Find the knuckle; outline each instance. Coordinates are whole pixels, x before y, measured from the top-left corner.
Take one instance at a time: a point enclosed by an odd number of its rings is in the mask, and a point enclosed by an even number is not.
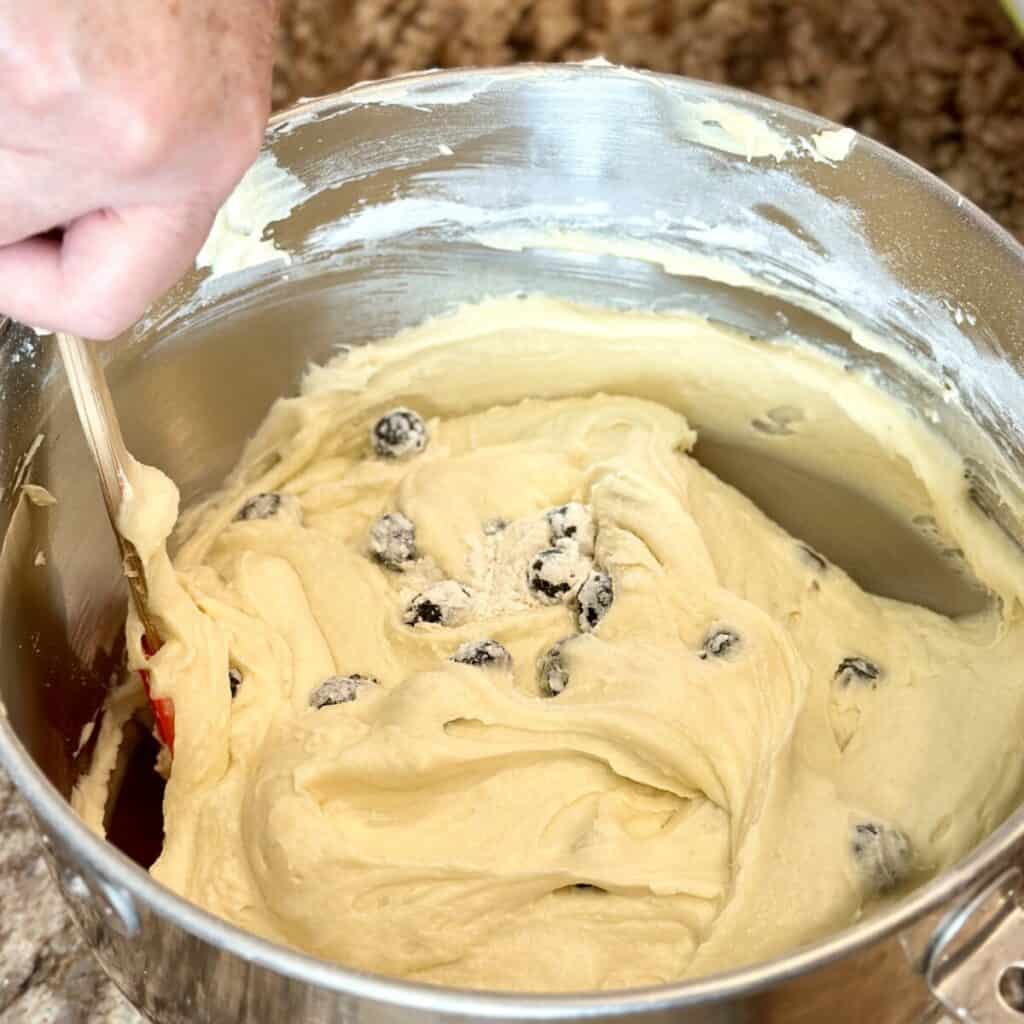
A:
[[[214,177],[220,171],[228,178],[236,180],[254,160],[263,142],[267,113],[265,105],[254,98],[232,102],[230,115],[207,117],[206,122],[190,107],[188,98],[174,93],[162,96],[158,90],[151,95],[137,95],[125,101],[114,120],[112,128],[117,138],[116,148],[117,160],[126,173],[139,176],[153,173],[175,163],[180,151],[187,147],[194,149],[197,140],[205,138],[208,144],[193,157]]]
[[[15,40],[15,45],[0,51],[0,78],[5,92],[9,94],[14,106],[31,115],[46,116],[65,107],[81,91],[80,69],[72,54],[52,40],[45,40],[31,33]]]
[[[135,102],[120,112],[112,128],[116,138],[115,151],[118,161],[125,170],[132,173],[143,173],[155,169],[166,158],[171,142],[168,119],[165,113],[146,102]]]
[[[14,97],[15,104],[27,113],[36,116],[45,116],[67,103],[74,92],[74,86],[66,77],[49,69],[36,67],[25,69],[24,73],[15,78],[16,90]]]
[[[109,104],[107,129],[113,140],[115,159],[128,174],[141,175],[156,171],[173,158],[175,152],[193,140],[196,134],[195,114],[192,96],[162,74],[156,74],[150,81],[125,91]]]

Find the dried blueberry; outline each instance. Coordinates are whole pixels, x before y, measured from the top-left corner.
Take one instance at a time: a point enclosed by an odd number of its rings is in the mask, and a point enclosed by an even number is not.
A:
[[[236,521],[243,521],[260,520],[272,518],[280,511],[282,504],[282,497],[279,493],[267,492],[256,495],[245,502],[236,516]]]
[[[309,698],[309,705],[316,709],[354,701],[361,687],[377,685],[376,679],[358,674],[330,677],[313,690]]]
[[[416,412],[405,408],[398,408],[389,412],[375,423],[371,430],[371,439],[374,450],[381,458],[396,459],[408,457],[423,451],[427,444],[428,436],[425,422]]]
[[[570,541],[566,541],[558,546],[541,551],[531,560],[527,574],[527,580],[530,590],[537,599],[546,604],[557,604],[571,599],[582,583],[590,566],[589,560],[582,557],[576,544]]]
[[[409,519],[400,513],[389,513],[380,517],[375,521],[370,530],[369,546],[374,559],[387,568],[401,572],[407,564],[417,558],[415,539],[415,526]]]
[[[581,553],[588,556],[593,554],[595,538],[594,523],[590,512],[582,503],[572,502],[553,509],[544,514],[549,525],[551,541],[554,545],[565,538],[576,542]]]
[[[440,605],[418,594],[407,610],[404,622],[410,625],[415,625],[423,623],[430,624],[441,624],[443,617],[443,611]]]
[[[242,506],[235,517],[235,521],[253,521],[273,519],[285,520],[298,524],[302,524],[302,510],[300,502],[295,496],[273,492],[264,492],[249,498]]]
[[[732,630],[724,629],[714,629],[705,638],[700,656],[703,660],[709,657],[723,657],[729,655],[737,649],[740,643],[740,636]]]
[[[568,640],[563,640],[554,645],[540,656],[537,664],[538,680],[541,694],[546,697],[555,697],[564,691],[569,683],[569,673],[563,659],[563,649]]]
[[[512,659],[510,654],[504,646],[498,642],[490,639],[483,639],[462,644],[451,657],[451,661],[462,664],[481,667],[493,667],[505,669],[510,668],[512,664]]]
[[[847,657],[840,662],[834,677],[839,686],[846,687],[853,681],[863,685],[870,685],[873,689],[882,674],[878,666],[863,657]]]
[[[582,584],[577,595],[579,629],[584,632],[592,631],[596,628],[612,606],[614,599],[614,589],[611,576],[600,570],[593,570]]]
[[[235,697],[243,681],[242,673],[236,668],[229,668],[228,676],[231,698]]]
[[[432,584],[414,597],[405,612],[404,621],[407,625],[434,624],[449,626],[457,625],[465,619],[471,603],[471,593],[462,585],[452,580],[448,580]]]
[[[912,862],[911,846],[904,833],[883,823],[875,821],[863,821],[855,824],[851,832],[850,847],[855,864],[863,882],[873,893],[883,893],[895,887],[909,874]]]
[[[819,571],[827,570],[828,562],[822,555],[806,544],[799,544],[798,547],[802,557]]]

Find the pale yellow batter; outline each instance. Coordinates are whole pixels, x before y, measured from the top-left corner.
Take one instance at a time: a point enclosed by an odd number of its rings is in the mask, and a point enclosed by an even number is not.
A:
[[[155,695],[174,700],[177,739],[165,803],[166,841],[153,875],[191,900],[251,931],[359,969],[461,987],[544,991],[606,989],[666,982],[778,954],[853,922],[866,906],[952,863],[1005,817],[1021,790],[1024,640],[1017,597],[1020,557],[967,501],[960,463],[927,426],[859,377],[812,353],[755,343],[692,318],[581,310],[540,299],[500,300],[464,310],[310,371],[299,397],[278,402],[221,493],[184,519],[173,567],[163,546],[177,518],[177,493],[164,476],[141,466],[124,526],[142,551],[166,646],[148,663],[139,654],[140,623],[127,625],[133,664],[151,669]],[[789,452],[813,471],[857,478],[910,515],[928,514],[997,596],[990,611],[962,621],[868,594],[689,457],[695,429]],[[425,426],[382,454],[370,443],[373,424],[395,409],[412,410]],[[752,417],[787,410],[782,436],[749,429]],[[95,785],[80,792],[77,807],[94,823],[102,817]]]

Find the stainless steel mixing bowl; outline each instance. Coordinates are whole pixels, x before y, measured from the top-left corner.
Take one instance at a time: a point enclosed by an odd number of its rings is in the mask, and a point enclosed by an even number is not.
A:
[[[363,344],[465,300],[529,289],[615,307],[689,308],[738,327],[764,343],[794,336],[827,348],[852,366],[875,368],[879,381],[929,417],[966,455],[971,497],[1011,535],[1018,532],[1005,497],[1024,461],[1024,252],[977,209],[914,166],[867,140],[826,134],[835,127],[803,113],[728,89],[594,64],[416,75],[312,101],[273,119],[266,142],[279,164],[305,182],[306,198],[271,234],[293,261],[211,281],[193,273],[135,332],[104,349],[130,448],[172,474],[188,503],[220,480],[275,397],[293,390],[306,363],[327,358],[339,343]],[[936,996],[982,1021],[1017,1020],[1024,938],[1015,859],[1024,847],[1024,815],[1018,813],[954,869],[842,933],[770,963],[658,989],[547,997],[458,992],[351,972],[255,939],[175,897],[120,851],[90,834],[68,809],[67,796],[92,753],[80,730],[94,718],[117,663],[126,596],[94,476],[51,344],[10,330],[0,350],[0,527],[5,535],[0,567],[0,684],[6,716],[0,723],[0,760],[31,805],[55,876],[103,965],[136,1005],[162,1024],[251,1021],[358,1022],[642,1017],[682,1021],[909,1021],[933,1012]],[[806,497],[769,509],[783,519],[804,508],[802,532],[878,591],[910,596],[955,613],[977,602],[900,524],[866,517],[862,547],[830,532]],[[745,452],[714,436],[703,441],[707,460],[742,483]],[[25,478],[50,487],[60,504],[45,510],[25,502],[18,486]],[[906,361],[876,351],[863,327],[893,339]],[[778,504],[779,475],[771,473],[759,499]],[[774,295],[755,290],[728,266],[738,266]],[[140,817],[128,835],[153,827]]]

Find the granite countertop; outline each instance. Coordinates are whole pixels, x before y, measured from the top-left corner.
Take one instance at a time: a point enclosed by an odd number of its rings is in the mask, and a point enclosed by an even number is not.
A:
[[[0,1024],[144,1024],[144,1018],[136,1012],[101,971],[64,906],[59,891],[39,853],[39,844],[24,803],[5,774],[0,770]]]

